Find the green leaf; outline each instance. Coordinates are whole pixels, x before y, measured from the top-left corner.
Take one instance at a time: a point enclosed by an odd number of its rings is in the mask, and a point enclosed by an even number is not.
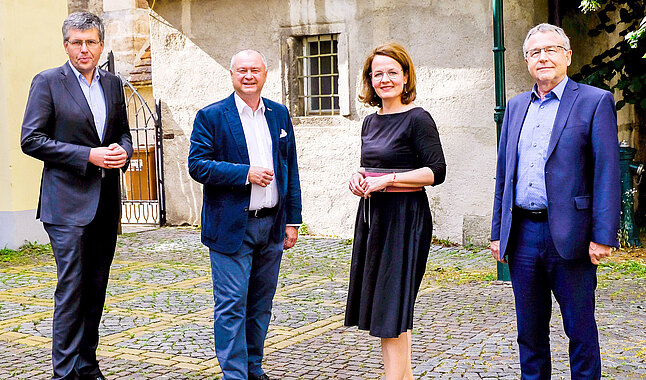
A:
[[[643,84],[638,76],[637,78],[633,78],[629,87],[630,90],[634,92],[641,92],[641,91]]]

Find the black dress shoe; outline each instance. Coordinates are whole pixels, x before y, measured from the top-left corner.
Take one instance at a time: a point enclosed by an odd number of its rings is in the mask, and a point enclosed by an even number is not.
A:
[[[270,380],[270,378],[265,374],[264,374],[260,376],[255,376],[251,375],[249,376],[249,380]]]

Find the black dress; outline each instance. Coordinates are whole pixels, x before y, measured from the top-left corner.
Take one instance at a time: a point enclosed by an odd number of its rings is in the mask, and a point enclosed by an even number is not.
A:
[[[356,326],[360,329],[369,331],[371,335],[383,338],[394,338],[412,328],[414,303],[424,274],[432,236],[432,222],[426,191],[411,192],[382,192],[372,193],[370,199],[361,199],[357,214],[345,322],[345,326]],[[365,118],[362,128],[361,166],[369,171],[404,171],[427,167],[433,171],[436,185],[444,182],[446,166],[436,126],[429,113],[418,107],[401,113],[381,115],[375,113]]]

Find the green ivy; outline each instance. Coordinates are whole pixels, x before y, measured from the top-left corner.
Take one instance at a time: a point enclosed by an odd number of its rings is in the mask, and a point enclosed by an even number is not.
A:
[[[623,99],[617,102],[617,109],[621,109],[627,104],[633,104],[638,111],[646,112],[646,40],[642,39],[646,37],[646,1],[641,0],[608,0],[604,1],[584,0],[579,7],[583,12],[596,11],[600,22],[588,32],[588,36],[595,37],[603,33],[612,33],[619,29],[619,35],[625,37],[614,46],[593,58],[591,63],[582,67],[580,72],[572,77],[576,81],[596,86],[610,91],[617,90],[621,93]]]

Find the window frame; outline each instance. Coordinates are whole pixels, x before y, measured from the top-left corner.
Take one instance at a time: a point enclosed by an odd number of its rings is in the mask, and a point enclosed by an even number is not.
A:
[[[344,24],[327,24],[325,25],[307,25],[281,28],[281,61],[283,92],[283,102],[289,107],[292,117],[312,117],[316,118],[350,116],[350,94],[348,62],[348,40]],[[311,114],[305,100],[305,80],[300,79],[304,74],[300,71],[298,59],[304,56],[305,41],[309,38],[317,38],[326,35],[335,35],[337,43],[337,75],[338,92],[333,95],[338,96],[338,109],[334,113],[328,112],[319,113],[317,109]]]

